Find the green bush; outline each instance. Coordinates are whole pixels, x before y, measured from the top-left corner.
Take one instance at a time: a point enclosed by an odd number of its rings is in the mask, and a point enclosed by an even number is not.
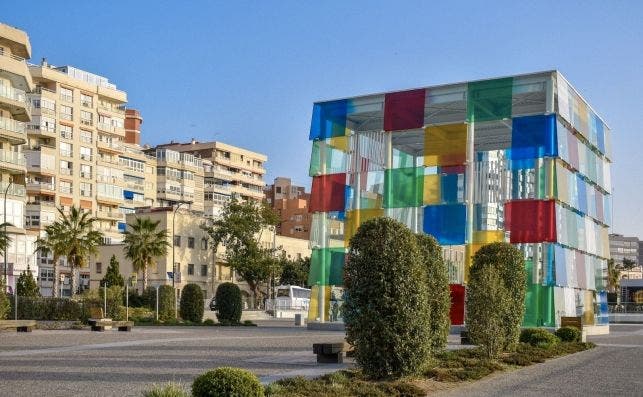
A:
[[[18,308],[18,319],[27,319],[43,321],[85,321],[89,315],[89,305],[82,300],[48,297],[34,297],[30,298],[24,297],[19,297]],[[15,302],[11,299],[11,311]]]
[[[152,310],[156,310],[156,288],[154,287],[148,286],[143,292],[141,296],[141,299],[142,305],[147,307],[151,309]]]
[[[175,319],[175,295],[174,288],[169,285],[163,285],[159,287],[159,320],[165,322],[171,319]]]
[[[226,397],[230,396],[243,397],[257,397],[264,396],[264,389],[256,376],[252,373],[244,369],[227,367],[222,367],[209,371],[195,378],[192,387],[192,395],[195,397]]]
[[[130,321],[141,322],[151,322],[155,320],[155,312],[145,307],[129,307],[129,317]]]
[[[403,223],[383,217],[370,220],[362,224],[351,240],[344,276],[346,296],[343,312],[348,342],[355,347],[355,358],[365,375],[370,378],[395,377],[417,373],[430,357],[431,332],[429,318],[429,299],[426,278],[427,273],[414,235]]]
[[[582,337],[581,332],[578,328],[569,326],[565,326],[560,328],[555,331],[555,336],[559,338],[563,342],[581,342]]]
[[[187,285],[182,289],[180,304],[180,315],[183,320],[201,324],[204,312],[204,301],[203,292],[197,284],[192,283]]]
[[[215,322],[211,319],[207,319],[203,321],[203,325],[207,326],[211,326],[215,325]]]
[[[131,288],[129,290],[128,302],[130,308],[135,307],[137,308],[142,307],[148,307],[148,303],[146,300],[144,295],[139,295],[137,291],[135,289]],[[127,302],[123,301],[123,305]]]
[[[434,237],[424,234],[417,234],[416,237],[418,247],[423,256],[424,267],[427,273],[427,285],[429,292],[429,313],[431,336],[431,348],[434,353],[445,348],[450,330],[450,295],[448,271],[447,267],[443,260],[441,247]]]
[[[18,294],[18,297],[37,297],[41,296],[39,288],[28,265],[26,270],[21,273],[17,281],[16,290]]]
[[[467,314],[467,329],[470,337],[473,342],[484,347],[488,357],[495,357],[501,350],[512,350],[517,343],[523,318],[526,287],[526,274],[523,255],[516,247],[507,243],[494,243],[482,246],[473,257],[473,264],[470,269],[466,308]]]
[[[520,342],[529,344],[533,346],[542,348],[547,349],[553,346],[558,342],[558,338],[547,330],[542,328],[528,328],[522,330],[520,334],[519,340]]]
[[[5,319],[11,307],[11,305],[8,298],[6,294],[6,287],[2,280],[0,280],[0,320]]]
[[[218,321],[223,324],[237,324],[240,322],[242,311],[242,305],[241,292],[239,288],[236,284],[227,282],[219,285],[217,289],[215,298],[216,302],[216,313]]]
[[[123,305],[124,288],[119,286],[108,287],[107,290],[107,312],[103,315],[114,320],[124,320],[125,311]],[[92,289],[84,291],[81,297],[82,297],[83,301],[86,306],[98,309],[104,309],[104,287],[100,287],[97,289]]]
[[[119,263],[114,254],[110,257],[110,262],[106,272],[105,277],[101,281],[101,285],[105,286],[105,282],[109,283],[107,288],[117,286],[124,287],[124,280],[121,274],[119,268]]]
[[[178,384],[172,383],[168,383],[167,385],[161,386],[156,385],[150,390],[143,393],[143,397],[189,397],[190,395]]]

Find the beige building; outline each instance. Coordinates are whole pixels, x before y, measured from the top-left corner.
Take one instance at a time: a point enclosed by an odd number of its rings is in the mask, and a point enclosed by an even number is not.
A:
[[[141,209],[134,214],[127,214],[127,223],[132,223],[136,217],[148,217],[154,221],[160,221],[159,228],[168,230],[168,252],[166,256],[157,258],[154,266],[148,270],[148,286],[172,285],[172,281],[173,263],[176,274],[175,287],[180,290],[188,283],[196,283],[203,289],[206,297],[212,297],[220,283],[232,281],[239,283],[246,297],[250,296],[248,287],[224,262],[224,250],[220,246],[215,257],[207,233],[200,227],[210,220],[203,217],[201,213],[182,208],[176,210],[170,207]],[[100,254],[90,262],[90,288],[98,287],[107,270],[111,256],[115,255],[119,262],[121,274],[126,278],[133,274],[131,262],[124,257],[123,244],[100,246]],[[266,230],[261,233],[262,246],[269,248],[274,247],[281,250],[287,257],[294,259],[311,256],[308,241],[275,235],[271,230]],[[138,274],[138,288],[142,288],[142,275]]]
[[[36,238],[25,233],[25,209],[27,181],[26,176],[26,161],[21,146],[27,142],[27,124],[32,121],[31,107],[27,95],[33,88],[33,83],[26,60],[31,57],[31,47],[27,33],[4,24],[0,24],[0,200],[0,221],[12,224],[5,229],[10,234],[11,242],[7,248],[7,255],[0,257],[0,271],[1,277],[7,276],[7,284],[10,290],[13,290],[18,275],[30,265],[32,271],[36,272],[36,264],[33,252],[33,243]]]
[[[243,200],[253,200],[260,201],[264,198],[263,190],[265,183],[263,179],[266,172],[264,166],[268,156],[241,148],[216,141],[208,142],[200,142],[193,140],[188,143],[171,143],[160,145],[155,150],[162,148],[186,154],[190,154],[203,160],[204,181],[203,202],[203,209],[206,216],[215,216],[223,204],[233,196],[237,197]]]

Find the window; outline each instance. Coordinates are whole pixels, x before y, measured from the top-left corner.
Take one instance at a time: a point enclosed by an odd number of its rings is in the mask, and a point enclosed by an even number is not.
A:
[[[173,245],[177,247],[180,247],[181,241],[181,236],[177,235],[175,235],[173,239]]]
[[[96,273],[101,274],[102,272],[102,264],[101,262],[97,262],[96,265]]]
[[[40,268],[39,277],[40,275],[40,281],[46,281],[53,282],[54,280],[54,273],[53,269],[47,268]]]
[[[194,264],[188,264],[188,275],[194,275]]]
[[[81,196],[87,197],[91,197],[92,195],[92,185],[91,183],[81,182],[80,184],[80,188]]]
[[[60,99],[67,102],[73,102],[73,90],[62,87],[60,89]]]
[[[60,126],[60,133],[62,138],[69,139],[73,139],[73,129],[71,126],[61,125]]]
[[[73,120],[73,109],[71,106],[61,105],[60,108],[60,119],[65,120]]]
[[[73,173],[73,164],[71,161],[61,160],[60,163],[60,171],[62,175],[72,175]]]
[[[72,157],[73,153],[73,145],[69,143],[64,142],[60,142],[60,155],[63,156],[68,157]]]
[[[81,124],[88,125],[90,126],[93,125],[93,114],[90,112],[81,110],[80,114],[81,116]]]
[[[188,237],[188,248],[192,248],[192,250],[195,246],[195,241],[194,237]]]
[[[93,98],[92,96],[81,93],[80,96],[81,105],[85,107],[93,107]]]
[[[93,141],[92,131],[87,131],[81,130],[80,133],[80,138],[81,142],[91,144]]]
[[[207,276],[207,265],[201,265],[200,270],[200,276],[204,276],[203,277]]]
[[[208,246],[208,242],[207,238],[202,238],[201,243],[201,249],[203,250],[207,250]]]
[[[72,183],[68,181],[60,181],[60,192],[63,193],[68,194],[72,194]]]
[[[80,149],[80,156],[82,160],[92,161],[92,149],[90,148],[81,146]]]
[[[92,178],[92,166],[87,164],[81,164],[80,167],[80,174],[82,178],[86,178],[88,179]]]

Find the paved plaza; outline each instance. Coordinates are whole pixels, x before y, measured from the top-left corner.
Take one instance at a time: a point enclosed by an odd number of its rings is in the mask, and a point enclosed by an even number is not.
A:
[[[59,396],[137,396],[154,384],[161,384],[169,381],[180,382],[188,388],[195,376],[211,368],[224,365],[247,368],[267,382],[286,376],[304,375],[309,376],[346,367],[350,363],[342,365],[318,365],[312,352],[312,343],[321,341],[338,342],[344,339],[343,332],[313,331],[292,326],[292,321],[262,321],[259,327],[136,327],[130,333],[108,331],[101,333],[86,331],[36,331],[29,333],[0,332],[0,396],[32,396],[36,395]],[[643,385],[640,375],[643,369],[643,325],[613,325],[611,335],[590,338],[600,346],[593,350],[507,373],[498,374],[474,383],[455,388],[444,395],[500,396],[511,395],[518,389],[521,395],[640,395]],[[457,336],[450,335],[450,343],[457,342]]]

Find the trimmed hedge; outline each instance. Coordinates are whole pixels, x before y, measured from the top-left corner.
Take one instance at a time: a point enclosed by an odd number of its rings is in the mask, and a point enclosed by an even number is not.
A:
[[[209,371],[195,378],[192,387],[192,395],[195,397],[226,397],[230,396],[243,397],[260,397],[264,396],[264,388],[256,376],[252,373],[244,369],[228,367],[222,367]]]
[[[423,264],[427,274],[427,285],[429,293],[429,301],[428,299],[431,336],[431,346],[432,352],[437,352],[445,348],[447,344],[447,340],[450,330],[450,307],[451,303],[450,294],[448,269],[443,259],[441,247],[435,238],[429,235],[423,234],[417,234],[416,237],[418,247],[423,257]]]
[[[204,312],[204,303],[203,292],[198,284],[190,283],[185,286],[182,291],[180,303],[180,315],[183,320],[201,324]]]
[[[6,291],[6,287],[3,282],[4,281],[0,280],[0,320],[5,319],[7,315],[9,312],[11,305],[5,291]]]
[[[418,373],[430,358],[431,331],[426,269],[423,263],[423,256],[418,248],[415,236],[403,223],[383,217],[370,220],[362,224],[351,239],[347,262],[344,270],[346,298],[343,310],[347,339],[355,348],[355,358],[365,375],[370,378],[396,377]]]
[[[26,297],[19,297],[18,306],[18,318],[45,321],[85,321],[89,315],[89,305],[86,305],[84,302],[65,298],[43,297],[28,298]],[[13,306],[13,299],[10,304]]]
[[[582,336],[581,332],[578,328],[569,326],[565,326],[560,328],[556,330],[554,334],[563,342],[581,342]]]
[[[175,293],[173,287],[169,285],[163,285],[159,287],[159,320],[164,321],[175,320]]]
[[[218,286],[215,297],[216,305],[216,313],[218,321],[225,324],[237,324],[240,322],[242,311],[242,303],[241,292],[238,286],[234,283],[226,282]]]
[[[469,332],[469,336],[474,343],[483,346],[489,357],[495,357],[503,350],[513,350],[517,344],[524,313],[524,304],[526,289],[526,274],[523,255],[520,250],[508,243],[494,243],[485,245],[478,250],[473,258],[473,264],[470,269],[466,308],[467,314],[467,328]]]
[[[555,335],[551,333],[547,330],[542,328],[528,328],[521,331],[519,339],[520,342],[529,344],[533,346],[542,348],[547,349],[558,343],[559,339]]]

